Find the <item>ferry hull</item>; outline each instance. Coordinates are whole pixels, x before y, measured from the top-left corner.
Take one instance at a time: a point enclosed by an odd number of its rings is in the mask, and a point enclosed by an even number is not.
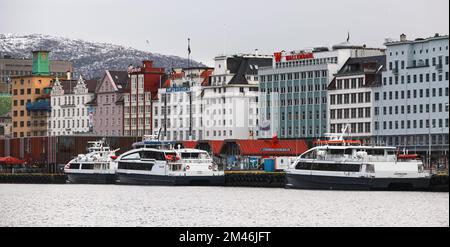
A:
[[[426,190],[430,189],[430,178],[363,178],[320,176],[294,174],[286,174],[286,188],[299,189],[335,190],[360,190],[364,191],[373,190]]]
[[[67,173],[68,181],[69,183],[76,184],[115,184],[116,180],[116,175],[114,174],[85,174],[69,173],[68,175]]]
[[[133,174],[129,174],[117,173],[118,179],[117,183],[127,185],[144,185],[167,186],[224,186],[225,182],[225,176],[169,176],[149,175]]]

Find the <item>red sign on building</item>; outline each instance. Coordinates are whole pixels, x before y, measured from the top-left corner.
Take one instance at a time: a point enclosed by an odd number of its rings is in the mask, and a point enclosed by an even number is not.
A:
[[[298,54],[286,55],[285,58],[286,61],[302,60],[305,59],[312,59],[314,58],[314,54],[312,53],[302,53]],[[276,52],[278,53],[274,53],[275,61],[280,63],[283,57],[283,56],[282,52]]]

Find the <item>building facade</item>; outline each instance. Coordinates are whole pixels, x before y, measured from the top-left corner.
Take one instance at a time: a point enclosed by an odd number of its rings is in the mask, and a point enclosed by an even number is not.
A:
[[[202,108],[203,114],[203,138],[207,140],[242,139],[256,139],[258,135],[259,117],[259,103],[258,86],[260,82],[258,71],[261,67],[266,67],[271,65],[273,61],[273,56],[253,54],[244,55],[226,56],[219,56],[215,58],[215,64],[214,73],[211,77],[210,82],[210,86],[204,87],[202,97],[204,107]]]
[[[50,106],[46,97],[47,92],[46,89],[49,89],[54,79],[50,72],[48,55],[49,51],[35,51],[33,54],[33,69],[31,75],[23,75],[13,76],[11,80],[12,96],[12,105],[11,109],[12,113],[12,136],[15,138],[20,137],[41,136],[46,135],[48,111],[50,110]],[[37,122],[37,126],[33,124]]]
[[[127,71],[113,71],[107,70],[96,89],[95,94],[96,94],[95,99],[91,104],[94,108],[94,114],[93,116],[94,122],[93,126],[94,130],[94,134],[102,136],[123,136],[124,121],[123,108],[124,106],[123,95],[128,84],[129,79]]]
[[[4,55],[0,60],[0,93],[9,92],[8,85],[14,76],[30,76],[32,73],[33,59],[21,59],[13,58],[10,56]],[[50,63],[50,75],[57,76],[61,78],[65,76],[67,72],[73,72],[73,66],[72,62],[67,61],[52,60]]]
[[[159,87],[160,89],[163,83],[166,79],[165,69],[153,67],[153,61],[143,61],[142,67],[134,68],[130,67],[128,71],[130,75],[130,82],[124,94],[124,128],[123,132],[125,136],[140,136],[153,134],[153,101],[157,96]]]
[[[51,113],[48,124],[48,134],[51,136],[74,135],[79,134],[93,134],[93,108],[87,104],[94,99],[94,94],[97,82],[94,80],[85,82],[81,75],[78,81],[72,80],[64,80],[60,81],[57,77],[51,90],[51,100],[50,98]]]
[[[329,133],[340,133],[345,129],[347,136],[361,140],[366,142],[370,142],[375,134],[373,116],[379,113],[375,111],[374,101],[375,103],[375,95],[379,90],[382,85],[382,72],[385,71],[386,57],[384,56],[365,57],[359,58],[350,58],[335,76],[328,89],[328,103],[327,107],[329,111],[328,120]]]
[[[323,47],[299,51],[275,53],[275,60],[272,66],[259,69],[259,76],[261,80],[259,91],[260,97],[260,110],[261,130],[259,136],[263,138],[269,138],[276,134],[281,138],[308,138],[312,139],[323,137],[328,130],[328,111],[327,107],[328,101],[327,89],[334,76],[349,58],[382,55],[385,50],[376,48],[368,48],[364,46],[352,45],[348,43],[344,43],[335,46],[331,49]]]
[[[153,127],[155,134],[161,134],[160,137],[165,140],[199,140],[203,139],[203,129],[202,124],[203,120],[202,111],[203,107],[202,94],[203,87],[209,85],[209,79],[214,69],[205,67],[194,68],[175,69],[170,75],[168,80],[164,83],[163,88],[159,89],[157,98],[154,102],[154,125]]]
[[[407,40],[406,35],[402,34],[399,41],[393,41],[386,43],[387,69],[383,74],[383,85],[376,99],[377,110],[379,114],[375,116],[375,120],[377,141],[390,145],[403,147],[420,152],[427,152],[430,148],[434,152],[447,152],[449,148],[449,49],[449,36],[441,36],[437,34],[433,37],[424,39]]]

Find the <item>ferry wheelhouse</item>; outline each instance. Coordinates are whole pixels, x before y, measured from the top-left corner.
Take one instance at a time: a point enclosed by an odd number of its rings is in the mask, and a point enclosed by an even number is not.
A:
[[[400,153],[399,149],[395,147],[363,145],[358,141],[344,140],[343,135],[339,136],[330,136],[330,140],[317,142],[317,146],[309,150],[300,156],[291,166],[288,170],[286,176],[286,188],[305,189],[346,190],[421,190],[428,189],[430,185],[430,174],[424,170],[424,165],[419,156],[405,152]]]
[[[224,186],[225,181],[224,172],[219,170],[217,165],[206,151],[194,149],[174,149],[175,142],[159,141],[155,136],[144,136],[143,141],[133,145],[134,149],[123,154],[116,160],[118,165],[117,171],[118,183],[122,184],[137,185],[178,185],[182,186],[195,185]]]
[[[88,142],[87,154],[80,154],[66,165],[64,170],[70,183],[93,184],[111,184],[115,183],[116,177],[115,173],[116,167],[115,158],[117,158],[115,154],[118,150],[111,150],[110,147],[105,146],[105,142],[101,139],[100,141]]]

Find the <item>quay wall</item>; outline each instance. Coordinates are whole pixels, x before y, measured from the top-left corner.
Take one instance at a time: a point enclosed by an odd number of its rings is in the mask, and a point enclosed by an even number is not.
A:
[[[227,171],[225,174],[225,186],[230,187],[245,187],[278,188],[285,188],[285,172],[249,172],[241,171],[237,172]],[[29,174],[25,173],[21,174],[5,174],[0,173],[0,183],[19,184],[65,184],[67,179],[66,175],[62,174]],[[432,179],[429,191],[440,192],[449,192],[449,175],[435,175]]]

